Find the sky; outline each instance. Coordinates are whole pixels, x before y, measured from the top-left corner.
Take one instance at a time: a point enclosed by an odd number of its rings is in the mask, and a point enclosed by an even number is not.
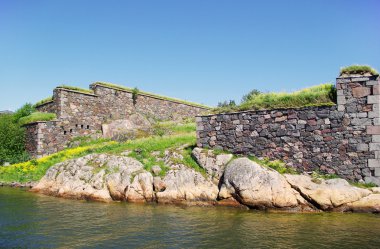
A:
[[[253,89],[264,91],[292,91],[327,82],[334,83],[341,67],[353,64],[368,64],[380,71],[380,0],[323,0],[317,1],[295,0],[280,1],[230,0],[102,0],[0,0],[0,110],[15,110],[27,102],[33,103],[52,95],[53,88],[63,84],[87,88],[92,82],[103,81],[133,87],[150,92],[214,106],[220,101],[233,99],[239,102],[243,95]]]

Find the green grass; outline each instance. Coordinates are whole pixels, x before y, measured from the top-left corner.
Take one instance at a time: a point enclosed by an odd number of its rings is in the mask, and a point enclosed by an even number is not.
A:
[[[265,110],[287,108],[297,108],[313,106],[331,106],[335,105],[336,99],[336,87],[332,84],[322,84],[320,85],[304,89],[291,93],[264,93],[256,95],[247,101],[242,103],[236,107],[232,107],[218,108],[214,109],[214,113],[221,113],[238,111],[255,110]]]
[[[340,72],[340,76],[344,75],[345,74],[363,74],[368,73],[372,75],[379,75],[378,71],[367,65],[352,65],[350,66],[349,66],[341,68]]]
[[[62,88],[64,89],[71,90],[83,93],[90,94],[94,94],[94,92],[92,90],[80,88],[81,87],[76,87],[65,85],[60,85],[62,86],[58,86],[58,88]]]
[[[50,121],[56,119],[56,114],[52,113],[35,112],[29,115],[30,116],[23,117],[19,119],[19,124],[21,125],[25,125],[31,123],[33,123],[39,121]]]
[[[189,105],[207,109],[211,109],[211,108],[205,105],[200,104],[183,100],[175,98],[169,97],[164,96],[152,93],[146,92],[139,90],[138,89],[137,97],[139,93],[140,94],[150,96],[164,100],[172,101]],[[131,93],[136,92],[135,88],[131,88],[106,82],[96,82],[91,85],[98,85],[108,87],[115,89],[120,90],[131,92]]]
[[[34,107],[36,107],[52,101],[53,101],[53,97],[51,95],[50,97],[43,99],[34,104]]]
[[[249,156],[248,158],[253,161],[265,167],[271,168],[271,169],[275,170],[281,174],[297,174],[297,171],[294,169],[290,167],[287,167],[285,163],[279,160],[270,160],[267,158],[261,160],[254,156]]]
[[[354,182],[350,182],[350,184],[356,187],[369,189],[375,187],[377,187],[377,185],[373,183],[362,183]]]
[[[165,136],[161,137],[157,136],[151,137],[128,141],[124,143],[119,143],[112,141],[97,140],[90,142],[83,142],[87,145],[68,149],[62,151],[39,159],[13,165],[6,167],[0,167],[0,182],[20,182],[39,181],[50,167],[56,164],[67,160],[82,157],[94,153],[101,153],[119,155],[125,151],[131,151],[130,156],[140,161],[146,170],[151,170],[153,165],[160,165],[163,170],[162,175],[169,169],[151,153],[158,152],[163,155],[165,150],[174,150],[181,146],[188,145],[190,149],[196,142],[195,134],[192,132],[186,134]],[[189,167],[192,167],[201,172],[200,168],[191,157],[191,150],[185,149],[184,158],[181,162]]]

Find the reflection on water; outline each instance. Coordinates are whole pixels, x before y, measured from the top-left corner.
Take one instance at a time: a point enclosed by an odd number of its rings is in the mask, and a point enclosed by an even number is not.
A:
[[[348,248],[380,248],[380,216],[369,214],[284,214],[250,211],[228,208],[181,207],[171,206],[116,203],[108,204],[91,202],[68,200],[38,195],[18,189],[0,188],[0,248],[18,247],[37,248],[168,248]]]

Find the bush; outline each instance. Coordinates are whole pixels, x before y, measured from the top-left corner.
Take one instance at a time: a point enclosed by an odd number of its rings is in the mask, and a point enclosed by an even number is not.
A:
[[[34,110],[33,106],[30,104],[26,104],[19,109],[13,114],[0,115],[0,165],[4,164],[4,162],[16,163],[28,160],[29,156],[25,150],[25,129],[20,126],[19,121],[26,116],[30,115]]]
[[[219,108],[231,107],[235,107],[237,106],[235,101],[234,100],[231,100],[227,101],[219,102],[218,105]]]
[[[240,102],[244,103],[252,100],[259,95],[263,93],[262,92],[256,89],[251,90],[248,94],[247,94],[242,97],[242,101]]]

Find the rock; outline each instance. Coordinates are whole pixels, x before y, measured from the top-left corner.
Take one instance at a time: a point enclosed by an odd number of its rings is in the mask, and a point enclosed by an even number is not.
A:
[[[328,180],[318,179],[317,183],[313,182],[313,180],[310,176],[302,175],[292,175],[286,174],[285,177],[292,187],[300,192],[302,196],[310,202],[316,205],[320,209],[328,211],[336,209],[344,210],[345,206],[349,203],[357,201],[371,194],[370,190],[355,187],[350,185],[346,180],[342,179],[332,179]]]
[[[113,138],[119,134],[122,134],[127,132],[130,131],[142,129],[143,130],[147,129],[151,127],[151,124],[143,115],[139,114],[133,114],[128,117],[128,119],[115,120],[110,123],[102,125],[103,137],[106,138]]]
[[[380,186],[380,179],[377,177],[369,176],[371,177],[365,177],[365,182],[368,183],[373,183],[377,185],[378,186]]]
[[[192,152],[192,155],[196,160],[199,165],[206,170],[207,174],[214,180],[214,183],[218,184],[220,179],[222,176],[224,172],[225,168],[229,161],[233,158],[233,154],[227,154],[215,155],[214,151],[212,150],[207,150],[199,148],[194,148]]]
[[[375,194],[380,194],[380,187],[375,187],[371,188],[371,191]]]
[[[380,213],[380,194],[372,194],[363,198],[358,201],[354,202],[350,204],[349,205],[350,210],[354,212],[365,212]]]
[[[157,192],[161,192],[165,191],[166,187],[166,185],[164,181],[159,177],[154,177],[153,181],[154,191]]]
[[[311,206],[300,196],[298,192],[291,188],[291,187],[282,175],[275,171],[261,166],[247,158],[240,158],[232,161],[226,168],[220,192],[219,193],[219,198],[226,199],[233,197],[243,204],[253,208],[263,209],[278,208],[291,209],[312,210]]]
[[[196,204],[200,204],[204,205],[215,202],[218,194],[218,187],[210,181],[206,179],[198,172],[193,169],[181,165],[179,170],[170,170],[164,178],[163,181],[167,188],[162,192],[156,193],[157,201],[160,203],[177,203]]]
[[[156,165],[152,167],[152,171],[154,175],[159,175],[160,174],[162,170],[160,166]]]
[[[145,201],[151,201],[154,199],[153,188],[153,177],[150,173],[145,171],[142,164],[136,160],[132,158],[100,154],[93,154],[81,158],[70,160],[57,164],[49,169],[41,180],[31,191],[62,197],[81,199],[88,199],[102,201],[123,200],[140,202]]]

